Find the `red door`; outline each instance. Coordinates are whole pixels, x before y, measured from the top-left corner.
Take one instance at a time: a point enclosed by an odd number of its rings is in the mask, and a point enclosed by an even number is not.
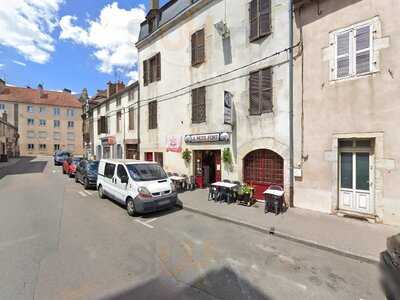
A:
[[[202,188],[204,187],[203,173],[202,166],[202,152],[200,151],[194,151],[194,164],[195,182],[197,187]]]
[[[251,152],[245,156],[243,164],[244,180],[247,184],[252,185],[255,189],[255,198],[259,200],[264,200],[263,192],[271,185],[278,185],[283,187],[284,179],[284,162],[282,157],[278,154],[270,150],[264,149],[260,149]]]
[[[153,161],[153,153],[151,152],[146,152],[145,155],[145,161]]]
[[[216,151],[214,152],[215,162],[215,178],[216,182],[221,181],[221,153],[220,151]]]

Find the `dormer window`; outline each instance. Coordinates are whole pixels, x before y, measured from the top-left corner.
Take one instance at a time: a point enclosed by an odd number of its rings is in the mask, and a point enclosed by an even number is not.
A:
[[[148,21],[149,32],[150,34],[155,31],[156,26],[155,25],[155,18],[153,17],[151,18],[149,18]]]

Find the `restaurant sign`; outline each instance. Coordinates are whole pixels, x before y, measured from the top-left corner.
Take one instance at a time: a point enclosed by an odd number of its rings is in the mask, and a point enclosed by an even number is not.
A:
[[[103,138],[101,139],[101,143],[103,146],[112,145],[116,144],[116,140],[114,136],[108,136],[110,137]]]
[[[185,135],[184,139],[187,144],[202,143],[213,143],[224,142],[226,143],[230,141],[230,137],[229,133],[225,132],[218,132],[220,133],[216,133],[196,134],[191,134]]]

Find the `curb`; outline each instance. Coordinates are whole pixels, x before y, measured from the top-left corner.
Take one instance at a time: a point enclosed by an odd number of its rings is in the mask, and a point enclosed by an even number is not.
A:
[[[334,247],[321,244],[314,241],[296,237],[286,233],[278,231],[274,227],[268,228],[237,220],[227,217],[223,217],[194,208],[182,205],[182,209],[205,216],[213,218],[218,220],[227,222],[252,229],[262,233],[266,233],[277,237],[301,244],[306,246],[325,251],[359,261],[371,264],[378,265],[379,263],[379,259],[373,257],[361,255],[348,251],[342,250]]]

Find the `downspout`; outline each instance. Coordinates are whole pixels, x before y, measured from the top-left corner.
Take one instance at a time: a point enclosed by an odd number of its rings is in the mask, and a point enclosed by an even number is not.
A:
[[[140,159],[140,142],[141,144],[140,137],[140,118],[141,112],[140,114],[141,109],[140,104],[140,79],[139,77],[138,86],[138,92],[137,109],[137,123],[138,121],[137,128],[137,159],[141,160]],[[140,61],[139,59],[138,61]]]
[[[293,104],[293,64],[294,60],[293,55],[293,0],[289,0],[289,158],[290,168],[289,172],[290,188],[290,194],[289,203],[290,207],[294,207],[294,137]]]

